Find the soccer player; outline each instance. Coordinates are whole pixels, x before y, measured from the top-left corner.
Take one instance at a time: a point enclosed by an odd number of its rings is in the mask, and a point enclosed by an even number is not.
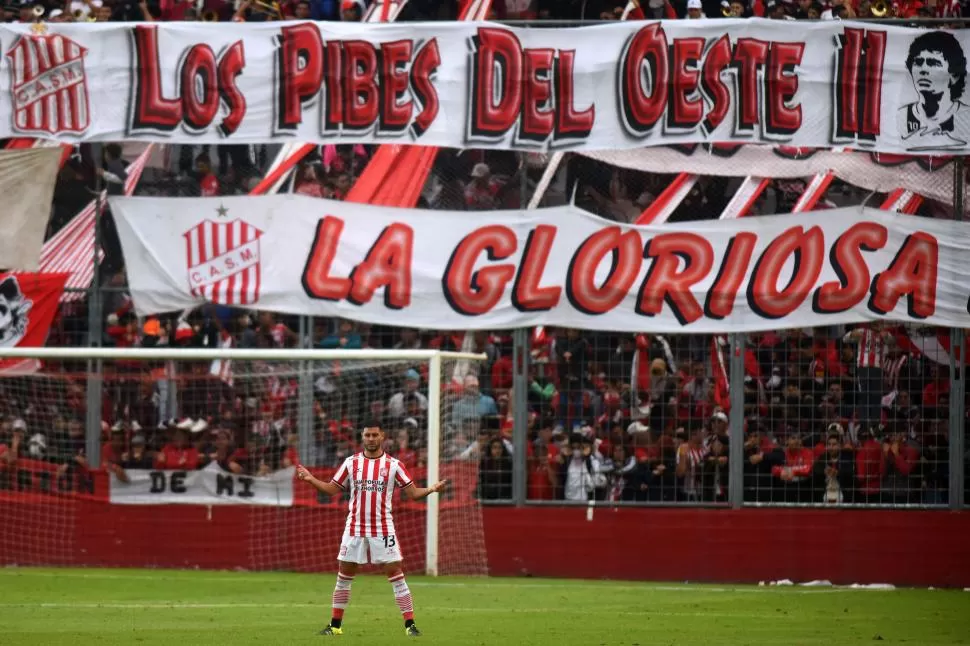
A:
[[[403,616],[407,636],[421,636],[414,622],[412,599],[402,568],[402,558],[392,519],[392,505],[396,487],[400,488],[412,500],[418,500],[443,490],[447,481],[440,481],[427,488],[415,487],[403,464],[396,459],[385,454],[383,448],[385,438],[383,430],[377,426],[365,427],[362,433],[363,451],[346,459],[330,482],[322,482],[301,465],[297,470],[297,477],[330,497],[348,490],[351,494],[346,524],[338,556],[338,574],[332,600],[332,618],[328,626],[319,633],[323,635],[342,635],[342,618],[350,598],[351,586],[359,564],[373,563],[382,565],[394,592],[396,602]]]

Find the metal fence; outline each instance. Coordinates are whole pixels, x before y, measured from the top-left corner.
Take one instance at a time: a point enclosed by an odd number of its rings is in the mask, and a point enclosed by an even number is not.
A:
[[[213,308],[146,321],[134,318],[125,285],[124,263],[109,211],[96,224],[95,284],[78,300],[64,303],[48,340],[52,346],[142,346],[160,344],[215,347],[231,337],[234,347],[318,347],[435,348],[486,352],[490,359],[472,374],[462,374],[453,387],[476,400],[476,425],[455,428],[445,452],[481,462],[478,496],[484,501],[524,504],[861,505],[961,507],[968,498],[963,332],[889,326],[795,330],[723,337],[592,333],[558,329],[476,332],[393,329],[345,321]],[[369,390],[345,381],[346,398],[319,392],[313,383],[295,380],[255,389],[225,383],[211,364],[183,366],[184,374],[168,375],[179,388],[159,393],[158,380],[95,363],[62,367],[60,380],[38,388],[12,378],[0,378],[3,406],[0,445],[21,433],[20,451],[27,454],[36,431],[67,437],[71,422],[83,422],[89,461],[98,465],[105,451],[127,449],[138,432],[179,416],[213,422],[223,415],[238,416],[238,432],[227,439],[256,456],[266,438],[253,436],[260,422],[284,424],[279,445],[291,448],[290,459],[329,461],[353,447],[352,431],[367,419],[381,420],[389,429],[389,451],[420,457],[424,381],[407,369],[388,374]],[[575,203],[610,220],[631,222],[674,178],[630,170],[571,153],[562,157],[495,151],[441,150],[425,185],[418,207],[468,211]],[[146,171],[136,193],[147,195],[199,195],[202,182],[215,180],[218,195],[244,194],[256,183],[276,151],[271,147],[167,147],[161,150]],[[341,146],[323,149],[304,160],[285,190],[341,199],[366,166],[373,147]],[[102,189],[95,169],[102,155],[100,146],[84,146],[65,168],[56,193],[51,236]],[[670,217],[671,222],[717,218],[740,180],[703,177]],[[807,178],[773,183],[755,210],[764,213],[789,211],[807,184]],[[938,217],[963,217],[963,159],[953,162],[956,189],[952,205],[925,201],[918,213]],[[823,198],[834,205],[877,203],[879,196],[836,180]],[[858,336],[875,331],[886,349],[878,367],[859,363]],[[255,472],[280,466],[285,450],[269,461],[254,459],[239,467]],[[153,432],[148,450],[160,448],[170,438]],[[388,412],[396,393],[402,393],[404,409]]]

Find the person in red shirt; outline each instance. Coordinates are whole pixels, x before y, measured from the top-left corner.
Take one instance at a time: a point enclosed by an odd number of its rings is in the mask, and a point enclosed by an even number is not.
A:
[[[500,185],[492,180],[489,165],[482,163],[476,163],[472,170],[471,178],[465,189],[465,205],[468,210],[491,210],[497,208]]]
[[[868,503],[879,502],[880,497],[881,481],[884,469],[883,447],[872,432],[864,430],[860,433],[861,444],[856,453],[856,475],[858,486],[858,491],[855,497],[855,503]]]
[[[527,500],[556,500],[558,474],[550,458],[550,450],[538,450],[538,456],[530,443],[529,447],[527,486]]]
[[[194,446],[190,445],[187,430],[180,428],[175,428],[171,442],[165,445],[156,457],[156,468],[174,470],[196,470],[200,464],[200,453]]]
[[[932,413],[940,407],[941,396],[949,394],[950,390],[950,381],[947,369],[943,366],[936,364],[932,364],[930,368],[930,381],[924,388],[922,394],[922,404],[928,413],[927,417],[932,418]]]
[[[417,454],[410,446],[410,441],[408,428],[403,428],[396,434],[396,445],[391,454],[408,469],[413,471],[416,467],[417,463]]]
[[[904,504],[919,502],[920,484],[916,477],[920,454],[916,444],[908,440],[905,431],[898,426],[882,445],[882,452],[884,460],[881,488],[881,501],[887,504]]]
[[[218,196],[220,193],[220,185],[218,179],[212,170],[212,165],[210,157],[207,153],[202,153],[195,159],[196,174],[198,178],[201,197],[207,197]]]
[[[101,454],[101,459],[104,464],[116,464],[120,463],[122,456],[126,451],[126,430],[124,426],[118,423],[111,428],[110,440],[102,445]]]
[[[784,464],[772,467],[772,474],[780,481],[785,502],[811,502],[812,491],[810,478],[815,457],[813,450],[803,446],[803,441],[801,435],[795,431],[788,435],[784,457]]]

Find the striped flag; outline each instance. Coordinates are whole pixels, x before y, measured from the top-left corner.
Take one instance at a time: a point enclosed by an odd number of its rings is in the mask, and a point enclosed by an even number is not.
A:
[[[106,195],[103,191],[100,196],[88,204],[57,233],[43,244],[40,259],[40,273],[70,273],[61,303],[69,303],[83,300],[86,296],[85,290],[89,287],[94,277],[95,232],[98,207],[104,208]],[[142,175],[154,145],[150,143],[139,157],[128,167],[124,190],[126,196],[132,195]],[[104,252],[98,249],[98,261],[103,260]]]

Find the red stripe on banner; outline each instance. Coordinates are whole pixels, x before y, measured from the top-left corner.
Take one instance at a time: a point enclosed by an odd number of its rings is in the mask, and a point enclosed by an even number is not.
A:
[[[255,301],[249,297],[250,285],[250,274],[255,268],[249,268],[242,272],[240,279],[240,304],[245,305],[249,304]],[[246,245],[249,241],[249,235],[250,227],[244,223],[241,223],[240,238],[239,237],[240,245]]]
[[[207,240],[209,247],[209,253],[211,258],[217,258],[221,253],[219,245],[219,224],[210,221],[207,233]],[[220,280],[211,284],[210,300],[214,302],[222,302],[220,299],[220,289],[221,287]]]
[[[833,172],[817,174],[811,181],[793,208],[792,213],[811,211],[825,194],[835,177]]]
[[[742,183],[739,187],[735,195],[718,218],[723,220],[743,217],[749,214],[751,209],[769,185],[772,179],[768,178],[760,178],[749,176]]]
[[[684,200],[698,180],[698,176],[686,173],[680,173],[662,193],[644,210],[636,221],[636,225],[660,224],[666,221],[678,206]]]

